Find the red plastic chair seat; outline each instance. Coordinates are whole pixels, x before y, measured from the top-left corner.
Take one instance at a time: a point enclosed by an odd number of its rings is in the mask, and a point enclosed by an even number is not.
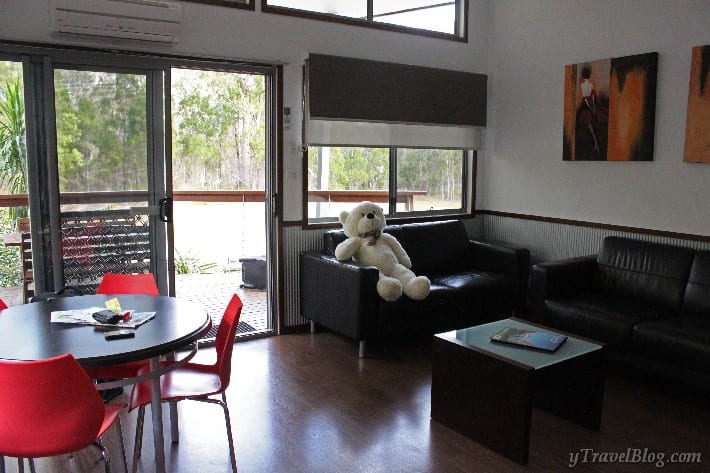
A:
[[[219,375],[214,365],[205,365],[194,363],[187,363],[186,365],[166,373],[161,379],[161,401],[173,401],[198,397],[205,397],[223,392],[226,387],[222,385]],[[146,381],[136,384],[131,393],[129,408],[131,410],[151,402],[151,381]],[[147,374],[150,369],[141,369],[139,374]]]
[[[141,369],[149,367],[149,362],[146,360],[139,360],[141,361],[129,362],[115,365],[111,365],[86,369],[87,374],[94,379],[121,379],[135,377]]]
[[[1,299],[0,300],[0,310],[4,310],[4,309],[8,308],[7,304]]]
[[[77,451],[95,443],[118,419],[120,411],[126,407],[125,403],[105,405],[90,379],[71,354],[67,354],[48,359],[35,361],[0,361],[0,455],[24,458],[31,458],[61,455]],[[120,420],[117,424],[120,430]]]

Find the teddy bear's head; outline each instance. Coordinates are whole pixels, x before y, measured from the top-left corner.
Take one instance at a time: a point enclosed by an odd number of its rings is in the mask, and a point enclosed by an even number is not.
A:
[[[382,231],[386,225],[386,221],[381,207],[368,201],[364,201],[350,211],[341,211],[339,219],[343,226],[344,232],[348,237],[355,237],[359,236],[363,237],[373,235]]]

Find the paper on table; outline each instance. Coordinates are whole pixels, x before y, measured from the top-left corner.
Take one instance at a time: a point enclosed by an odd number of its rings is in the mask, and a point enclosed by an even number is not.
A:
[[[102,327],[125,328],[136,328],[152,319],[156,313],[154,312],[135,312],[131,311],[131,316],[129,320],[123,320],[116,324],[104,324],[97,321],[93,318],[92,314],[105,309],[101,307],[93,307],[89,308],[60,311],[52,311],[50,321],[54,323],[64,323],[86,325],[90,325]]]

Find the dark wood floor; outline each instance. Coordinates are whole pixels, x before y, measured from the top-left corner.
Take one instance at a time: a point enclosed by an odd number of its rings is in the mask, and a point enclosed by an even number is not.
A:
[[[355,343],[330,333],[287,335],[238,343],[234,351],[232,384],[228,392],[232,416],[238,466],[241,473],[314,472],[545,472],[568,471],[571,453],[619,453],[634,449],[647,454],[666,454],[664,468],[657,468],[655,463],[579,463],[573,470],[610,472],[657,471],[710,471],[710,407],[707,400],[678,391],[663,390],[640,379],[612,371],[608,376],[601,432],[590,431],[537,409],[533,414],[529,464],[523,468],[430,419],[431,345],[425,341],[418,345],[375,344],[368,359],[358,359]],[[219,406],[185,402],[180,405],[181,440],[177,445],[166,442],[166,460],[169,472],[190,473],[230,472],[223,419]],[[97,453],[89,448],[74,456],[37,460],[38,472],[103,472]],[[145,443],[140,472],[152,471],[152,447],[150,418],[147,414]],[[128,457],[132,456],[135,412],[123,416],[124,435]],[[667,464],[673,452],[699,452],[701,464]],[[7,472],[17,472],[14,459],[6,459]],[[122,470],[117,449],[113,448],[117,472]],[[108,445],[115,448],[115,434],[109,432]],[[213,356],[212,349],[202,355]]]

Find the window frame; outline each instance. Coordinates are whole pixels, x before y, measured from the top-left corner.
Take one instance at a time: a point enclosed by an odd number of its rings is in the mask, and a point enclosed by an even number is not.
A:
[[[201,4],[219,6],[249,10],[254,11],[255,7],[256,0],[247,0],[249,3],[239,3],[234,1],[226,0],[180,0],[185,2]]]
[[[267,0],[261,0],[261,11],[265,13],[277,14],[289,16],[371,28],[388,31],[411,34],[453,41],[468,43],[468,22],[469,0],[453,0],[456,4],[455,33],[447,33],[381,22],[372,21],[372,0],[368,0],[368,19],[362,19],[281,6],[269,5]]]
[[[397,149],[425,149],[420,147],[392,146],[377,147],[389,150],[389,177],[388,186],[389,196],[385,215],[389,224],[397,223],[397,224],[435,220],[475,217],[476,178],[477,160],[477,150],[457,149],[463,153],[463,164],[461,184],[461,201],[462,207],[454,209],[431,210],[397,211]],[[310,217],[309,212],[309,184],[308,177],[309,155],[309,147],[304,147],[302,168],[303,172],[303,218],[304,228],[327,228],[338,227],[340,223],[337,216],[321,217]],[[312,145],[313,148],[329,146]],[[372,146],[359,146],[364,149]],[[339,147],[334,145],[329,147]]]

